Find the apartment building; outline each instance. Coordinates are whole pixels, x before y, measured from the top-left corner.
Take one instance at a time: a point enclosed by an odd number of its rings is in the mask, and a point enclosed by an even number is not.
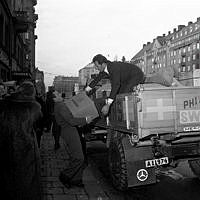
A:
[[[158,36],[151,42],[147,42],[147,44],[144,44],[142,49],[131,59],[131,62],[139,66],[143,70],[145,74],[150,74],[157,71],[161,68],[170,67],[174,68],[176,76],[182,84],[190,86],[193,85],[200,85],[200,60],[199,56],[200,52],[200,16],[196,22],[190,22],[186,25],[178,25],[177,29],[175,27],[171,33],[169,30],[167,35],[163,34],[162,36]]]
[[[70,76],[72,77],[59,76],[55,76],[53,83],[53,85],[56,91],[60,92],[61,93],[65,93],[66,95],[66,97],[70,97],[74,91],[75,90],[75,86],[77,87],[78,82],[79,84],[79,77],[74,77]]]
[[[35,10],[34,6],[37,4],[37,0],[1,0],[0,3],[0,78],[4,81],[11,80],[15,80],[20,81],[26,79],[30,79],[35,80],[34,74],[35,66],[35,41],[37,38],[34,31],[36,27],[36,22],[38,18],[38,14],[35,14]]]
[[[94,64],[93,63],[89,63],[89,64],[79,70],[79,84],[83,86],[85,86],[91,78],[93,76],[91,75],[97,74],[99,73],[97,69],[96,69]]]

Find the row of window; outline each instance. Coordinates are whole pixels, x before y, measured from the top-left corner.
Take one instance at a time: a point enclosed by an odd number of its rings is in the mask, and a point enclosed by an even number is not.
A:
[[[191,52],[193,50],[200,49],[200,43],[198,42],[196,43],[194,43],[188,46],[181,48],[177,50],[171,51],[171,55],[170,53],[171,56],[176,56],[177,54],[181,55],[182,53]]]
[[[7,54],[8,56],[10,51],[12,52],[12,55],[16,60],[19,65],[23,66],[25,59],[26,58],[27,60],[30,58],[25,57],[24,50],[23,42],[19,35],[13,34],[12,35],[8,33],[13,33],[15,32],[11,31],[12,27],[8,24],[8,20],[6,14],[0,4],[0,48],[2,48]],[[28,37],[28,32],[26,36]],[[11,47],[10,45],[11,42]]]
[[[192,71],[196,69],[200,69],[199,63],[194,63],[194,64],[186,66],[181,66],[178,68],[179,72],[187,72]],[[165,63],[162,64],[152,65],[150,69],[151,72],[155,71],[154,72],[163,67],[166,67]],[[144,67],[142,67],[143,72],[144,71]]]
[[[186,35],[190,34],[200,28],[200,24],[198,23],[194,23],[196,24],[193,24],[185,28],[182,28],[184,29],[178,32],[172,36],[172,40],[174,40],[184,36],[188,36]]]
[[[193,35],[182,40],[180,40],[172,44],[171,43],[171,47],[175,47],[189,43],[190,43],[194,40],[198,40],[200,36],[199,32],[198,34]]]
[[[194,64],[186,66],[180,66],[178,70],[180,71],[178,72],[187,72],[194,71],[196,69],[200,69],[199,64],[197,63],[195,64]]]
[[[189,46],[176,50],[171,51],[170,55],[171,57],[179,55],[182,55],[182,53],[190,52],[194,50],[199,50],[200,48],[200,43],[198,42],[196,43],[195,43]],[[164,60],[166,59],[166,55],[161,55],[163,56],[156,56],[156,60]],[[150,57],[152,60],[152,62],[154,62],[155,58],[155,53],[153,54],[152,52],[151,56],[149,56],[148,54],[147,59],[150,59]],[[152,58],[151,57],[154,56],[153,58]]]

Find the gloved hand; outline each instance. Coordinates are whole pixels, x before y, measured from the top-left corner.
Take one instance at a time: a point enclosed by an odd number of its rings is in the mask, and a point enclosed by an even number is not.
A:
[[[104,105],[101,111],[104,116],[108,115],[109,110],[110,106],[111,105],[108,104]]]

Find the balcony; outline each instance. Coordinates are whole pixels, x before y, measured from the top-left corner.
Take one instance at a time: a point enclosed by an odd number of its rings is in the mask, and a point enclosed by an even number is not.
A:
[[[186,52],[181,52],[181,57],[186,57]]]
[[[27,31],[29,27],[29,23],[30,23],[28,19],[28,15],[27,11],[14,11],[13,14],[13,18],[15,29],[18,33],[23,33],[27,32]]]
[[[32,76],[32,75],[30,71],[30,69],[24,69],[26,68],[22,69],[21,71],[14,71],[10,72],[12,73],[12,78],[15,80],[25,79],[33,77]]]

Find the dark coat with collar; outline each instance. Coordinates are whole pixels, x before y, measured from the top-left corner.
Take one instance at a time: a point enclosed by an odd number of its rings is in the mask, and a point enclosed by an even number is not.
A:
[[[41,200],[40,175],[40,161],[39,152],[33,126],[36,121],[41,115],[41,108],[39,104],[35,101],[18,101],[2,100],[0,103],[0,156],[1,160],[0,169],[0,189],[1,195],[6,195],[7,199],[12,200]]]
[[[119,62],[108,62],[107,65],[107,69],[109,73],[109,74],[105,72],[100,72],[98,75],[89,85],[92,88],[94,88],[98,82],[102,79],[109,78],[111,82],[111,89],[110,98],[115,99],[115,98],[117,94],[131,92],[134,86],[138,85],[138,84],[143,82],[144,78],[144,75],[141,69],[137,66],[129,63]]]

